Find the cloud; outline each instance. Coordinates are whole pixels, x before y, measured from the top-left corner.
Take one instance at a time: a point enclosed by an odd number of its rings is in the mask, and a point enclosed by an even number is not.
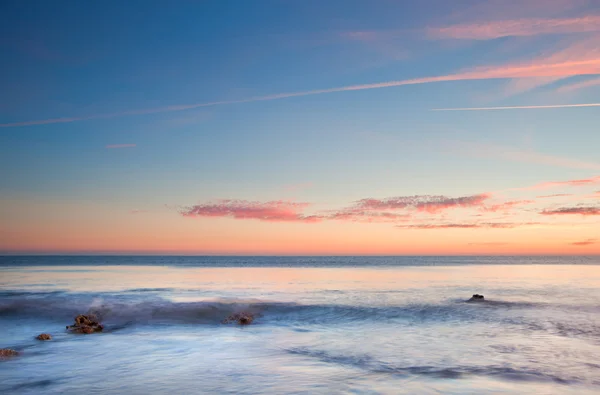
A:
[[[539,183],[529,187],[521,188],[517,188],[523,190],[529,190],[546,189],[550,188],[566,186],[573,187],[585,186],[594,185],[600,183],[600,176],[596,176],[591,178],[563,181],[555,181]]]
[[[149,211],[145,210],[137,209],[132,209],[134,210],[130,210],[130,214],[139,214],[146,213]]]
[[[111,149],[116,149],[127,148],[131,148],[136,147],[136,144],[115,144],[111,145],[106,145],[106,147],[104,148]]]
[[[569,108],[596,107],[600,107],[600,103],[584,103],[582,104],[573,104],[551,105],[543,105],[521,106],[490,107],[483,107],[461,108],[443,108],[431,109],[431,111],[489,111],[504,110],[527,109],[546,109]]]
[[[576,242],[569,243],[572,245],[577,246],[587,246],[592,245],[597,243],[597,239],[587,239],[587,240]]]
[[[576,90],[583,89],[594,86],[599,86],[600,84],[600,78],[595,78],[597,79],[592,79],[584,81],[566,85],[564,85],[558,88],[557,91],[562,93],[567,92],[571,92]]]
[[[397,197],[388,198],[383,200],[370,198],[364,199],[357,202],[357,208],[365,210],[393,210],[409,208],[414,209],[421,212],[436,213],[449,209],[464,207],[468,207],[481,206],[485,201],[491,197],[489,194],[480,194],[478,195],[466,196],[454,198],[443,196],[421,195]]]
[[[553,194],[551,195],[547,195],[537,196],[535,197],[539,199],[548,198],[565,197],[569,197],[574,195],[571,194]]]
[[[532,200],[520,200],[518,201],[510,201],[502,203],[489,206],[483,208],[484,211],[492,212],[507,211],[517,206],[524,205],[532,204],[536,202]]]
[[[600,31],[600,16],[593,15],[576,18],[563,18],[555,19],[533,18],[514,19],[494,21],[486,21],[471,23],[456,24],[443,27],[435,27],[426,29],[427,36],[436,39],[486,40],[512,36],[530,36],[552,34],[561,34],[584,33],[596,32]]]
[[[519,227],[535,225],[541,224],[536,222],[520,223],[489,222],[487,223],[453,223],[431,224],[422,224],[400,225],[395,226],[404,229],[478,229],[482,228],[495,229],[510,229]]]
[[[303,212],[310,204],[280,200],[265,202],[261,202],[242,200],[222,200],[180,208],[178,212],[185,217],[227,217],[237,219],[252,219],[271,222],[303,222],[312,223],[331,220],[340,221],[376,223],[402,222],[410,218],[410,213],[398,213],[392,211],[402,209],[409,209],[434,214],[450,209],[476,207],[481,206],[489,197],[488,193],[455,198],[425,195],[389,198],[380,200],[371,198],[358,201],[354,206],[337,210],[332,210],[311,215],[307,215]]]
[[[186,217],[227,217],[237,219],[251,219],[270,222],[318,222],[321,218],[314,216],[306,216],[301,211],[310,205],[307,203],[298,203],[286,201],[282,201],[256,202],[244,200],[220,200],[213,203],[196,205],[180,209],[180,214]]]
[[[411,217],[409,214],[401,214],[389,212],[368,211],[352,210],[343,210],[341,211],[335,212],[324,217],[329,220],[335,220],[355,222],[380,223],[397,222],[404,221]]]
[[[574,215],[591,216],[595,216],[600,215],[600,207],[565,207],[551,210],[545,210],[539,213],[545,215]]]

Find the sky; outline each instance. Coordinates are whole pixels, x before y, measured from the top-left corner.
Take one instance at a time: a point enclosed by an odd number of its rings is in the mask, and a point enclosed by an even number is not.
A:
[[[378,0],[134,1],[13,1],[0,3],[0,254],[390,255],[600,254],[600,0]]]

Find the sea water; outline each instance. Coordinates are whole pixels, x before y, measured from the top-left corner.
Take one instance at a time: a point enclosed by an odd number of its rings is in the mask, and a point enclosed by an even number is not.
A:
[[[0,347],[19,350],[21,355],[0,361],[0,394],[188,394],[211,393],[254,394],[524,394],[600,394],[600,257],[129,257],[0,257]],[[101,314],[105,332],[82,336],[65,331],[74,317],[91,309]],[[257,317],[252,325],[242,326],[221,323],[231,312],[249,311]],[[475,293],[485,295],[484,303],[465,302]],[[54,340],[43,342],[34,338],[41,333],[50,333]]]

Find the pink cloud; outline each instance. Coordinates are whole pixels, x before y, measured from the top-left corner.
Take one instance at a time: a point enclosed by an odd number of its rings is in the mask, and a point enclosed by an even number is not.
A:
[[[183,208],[179,212],[186,217],[227,217],[237,219],[252,219],[271,222],[317,222],[321,219],[316,216],[306,216],[301,212],[310,204],[285,201],[256,202],[243,200],[220,200],[213,203],[201,204]]]
[[[329,220],[374,223],[394,223],[406,221],[410,218],[410,213],[395,213],[394,210],[407,209],[434,214],[450,209],[476,207],[481,206],[490,197],[489,193],[477,195],[454,198],[442,196],[431,196],[427,195],[400,197],[379,200],[370,198],[358,201],[354,206],[308,216],[303,212],[310,204],[279,200],[277,201],[261,202],[242,200],[219,200],[215,202],[195,205],[179,209],[179,213],[186,217],[227,217],[237,219],[252,219],[273,222],[307,222],[311,223]]]
[[[489,194],[480,194],[476,195],[453,198],[442,196],[420,195],[388,198],[382,200],[370,198],[361,200],[357,202],[357,208],[367,210],[393,210],[409,208],[422,212],[437,213],[448,209],[480,206],[492,196]]]
[[[591,216],[595,216],[600,215],[600,207],[565,207],[551,210],[544,210],[539,214],[546,215],[574,215]]]
[[[568,186],[573,187],[593,185],[600,183],[600,176],[596,176],[591,178],[563,181],[555,181],[539,183],[530,187],[524,188],[522,189],[528,190],[545,189],[564,186]]]
[[[131,148],[136,147],[136,144],[114,144],[112,145],[108,145],[104,148],[111,149],[116,149],[127,148]]]
[[[427,33],[431,38],[444,39],[487,40],[511,36],[530,36],[552,34],[563,34],[596,32],[600,31],[600,16],[595,15],[583,16],[585,17],[571,18],[550,19],[538,18],[529,18],[479,22],[458,24],[442,27],[427,28]]]
[[[422,224],[402,225],[398,225],[395,227],[406,229],[477,229],[481,228],[500,229],[510,229],[524,226],[539,225],[539,223],[532,222],[524,223],[511,223],[496,222],[492,223],[454,223],[432,224]]]
[[[535,197],[539,199],[548,198],[565,197],[569,197],[574,195],[571,194],[553,194],[551,195],[547,195],[537,196]]]
[[[557,89],[557,92],[561,92],[561,93],[574,91],[600,85],[600,78],[596,78],[596,79],[587,80],[582,82],[573,83],[573,84],[564,85]]]
[[[532,200],[520,200],[518,201],[510,201],[485,207],[483,209],[486,211],[492,212],[507,211],[517,206],[524,205],[532,204],[536,202]]]
[[[325,218],[331,220],[337,220],[355,222],[379,223],[404,221],[411,217],[407,214],[400,214],[389,212],[365,211],[346,209],[326,216]]]
[[[569,243],[572,245],[577,246],[587,246],[592,245],[597,243],[597,239],[587,239],[587,240],[576,242]]]

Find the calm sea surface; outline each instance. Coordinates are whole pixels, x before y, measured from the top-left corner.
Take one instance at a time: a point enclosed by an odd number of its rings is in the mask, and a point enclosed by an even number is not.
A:
[[[254,394],[441,394],[600,394],[600,257],[118,257],[33,256],[29,257],[0,257],[0,348],[16,348],[22,355],[0,361],[0,394],[188,394],[211,393]],[[65,332],[75,315],[94,309],[102,314],[106,330],[101,334],[78,335]],[[220,324],[222,319],[237,311],[249,311],[258,315],[254,324],[244,327]],[[485,294],[485,303],[465,303],[473,293]],[[53,341],[41,342],[34,338],[42,332],[54,335]]]

